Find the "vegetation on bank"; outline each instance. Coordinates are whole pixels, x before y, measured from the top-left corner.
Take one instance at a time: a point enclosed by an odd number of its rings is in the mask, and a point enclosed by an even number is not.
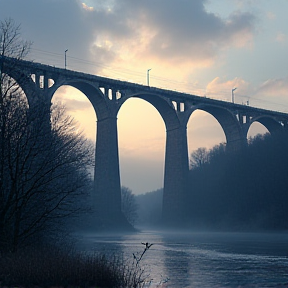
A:
[[[221,145],[208,151],[201,164],[190,170],[188,189],[186,200],[186,215],[185,224],[192,227],[201,227],[210,229],[239,231],[244,230],[284,230],[288,229],[288,211],[286,205],[288,202],[288,133],[284,133],[260,135],[250,140],[247,147],[233,153],[226,152]]]
[[[157,190],[143,194],[135,196],[136,203],[138,208],[137,213],[138,211],[137,225],[145,227],[151,227],[155,228],[157,227],[161,227],[162,213],[163,192],[163,188]]]
[[[54,248],[48,247],[44,247],[37,249],[24,249],[15,253],[6,253],[1,255],[0,262],[0,287],[71,287],[79,287],[83,288],[90,287],[143,287],[145,283],[144,271],[138,265],[124,263],[124,260],[115,257],[111,259],[104,255],[92,254],[85,254],[77,252],[73,249]]]
[[[61,105],[51,105],[37,94],[37,89],[28,89],[31,80],[22,75],[17,66],[18,60],[24,59],[29,52],[31,43],[21,39],[20,27],[11,18],[0,22],[0,56],[6,56],[14,58],[14,64],[7,67],[5,61],[0,61],[0,287],[142,287],[145,282],[144,272],[138,264],[128,263],[118,258],[109,258],[103,255],[95,255],[79,253],[74,249],[68,249],[66,241],[57,246],[53,245],[60,239],[65,239],[66,233],[73,227],[77,226],[81,220],[79,212],[84,212],[83,217],[91,212],[90,208],[87,204],[92,182],[90,174],[93,156],[93,149],[91,145],[78,130],[77,125]],[[132,223],[135,217],[135,205],[133,196],[128,188],[124,188],[125,203],[122,208],[128,220]],[[11,77],[16,70],[17,80],[26,87],[25,94],[16,80]],[[30,101],[35,98],[39,101]]]
[[[190,159],[190,168],[185,199],[184,216],[177,227],[185,229],[237,231],[288,230],[288,211],[287,207],[288,199],[288,133],[267,134],[250,138],[248,146],[238,151],[226,152],[224,144],[217,145],[210,150],[202,147],[192,153]],[[161,222],[161,216],[163,193],[163,188],[159,190],[136,196],[139,218],[138,224],[144,226],[151,226],[158,227]]]
[[[16,251],[34,243],[40,243],[47,240],[47,234],[51,240],[52,235],[58,237],[67,225],[67,220],[74,216],[81,210],[88,209],[83,204],[91,186],[90,168],[93,163],[93,151],[91,145],[78,130],[76,124],[70,116],[65,113],[65,108],[60,105],[50,105],[50,101],[38,95],[38,89],[28,89],[32,85],[29,79],[19,71],[18,60],[24,59],[29,52],[30,43],[22,40],[19,26],[11,19],[0,21],[0,56],[6,56],[13,57],[14,61],[8,67],[6,62],[0,60],[0,214],[0,251]],[[10,76],[17,75],[17,81]],[[25,94],[21,87],[26,87]]]

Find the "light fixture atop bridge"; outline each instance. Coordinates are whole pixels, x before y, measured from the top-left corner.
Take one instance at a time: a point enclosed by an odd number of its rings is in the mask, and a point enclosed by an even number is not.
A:
[[[232,103],[234,103],[234,91],[238,88],[236,87],[232,89]]]
[[[149,86],[149,71],[153,68],[151,68],[147,70],[147,86]]]
[[[67,66],[67,60],[66,56],[68,49],[66,49],[65,52],[65,70]]]

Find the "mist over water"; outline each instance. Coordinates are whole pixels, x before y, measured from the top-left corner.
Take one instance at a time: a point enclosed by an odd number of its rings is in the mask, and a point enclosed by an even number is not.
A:
[[[145,270],[145,275],[151,280],[150,287],[189,287],[193,288],[206,287],[288,287],[288,233],[242,233],[176,232],[141,231],[137,233],[125,235],[99,235],[91,233],[82,234],[79,248],[84,251],[99,252],[111,255],[117,255],[132,262],[134,253],[140,255],[145,247],[140,242],[148,242],[154,244],[145,254],[140,264]]]

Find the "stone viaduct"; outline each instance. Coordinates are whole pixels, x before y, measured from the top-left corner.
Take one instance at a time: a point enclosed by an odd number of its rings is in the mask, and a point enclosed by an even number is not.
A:
[[[95,156],[94,187],[96,206],[106,225],[113,223],[118,223],[122,216],[121,209],[121,189],[119,167],[117,126],[117,114],[121,106],[128,98],[135,97],[144,99],[155,107],[163,119],[166,129],[166,143],[164,181],[163,208],[162,215],[164,223],[171,225],[181,218],[182,209],[185,198],[186,181],[189,169],[186,126],[190,116],[195,110],[199,109],[207,112],[214,116],[220,124],[226,137],[226,147],[230,150],[234,150],[246,145],[247,141],[247,134],[250,126],[253,122],[257,121],[264,125],[271,134],[283,130],[287,130],[288,124],[288,114],[266,110],[198,96],[126,82],[54,67],[37,63],[0,56],[3,72],[8,74],[17,81],[27,96],[29,105],[33,106],[37,101],[50,105],[54,93],[61,85],[69,85],[75,87],[85,94],[91,103],[97,116],[97,132]]]

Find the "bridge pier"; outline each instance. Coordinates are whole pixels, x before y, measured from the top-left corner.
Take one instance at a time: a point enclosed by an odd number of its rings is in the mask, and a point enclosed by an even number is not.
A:
[[[186,125],[184,125],[172,130],[167,130],[166,135],[166,143],[165,162],[164,185],[163,198],[162,219],[164,226],[174,226],[178,224],[182,221],[185,213],[185,194],[187,186],[187,182],[189,169],[188,156],[188,149],[187,140]]]
[[[117,118],[112,116],[107,118],[98,120],[97,123],[97,134],[95,156],[94,185],[94,207],[96,207],[96,212],[100,219],[100,224],[104,229],[127,228],[131,228],[121,211],[121,190],[119,166],[118,144],[117,127]]]

